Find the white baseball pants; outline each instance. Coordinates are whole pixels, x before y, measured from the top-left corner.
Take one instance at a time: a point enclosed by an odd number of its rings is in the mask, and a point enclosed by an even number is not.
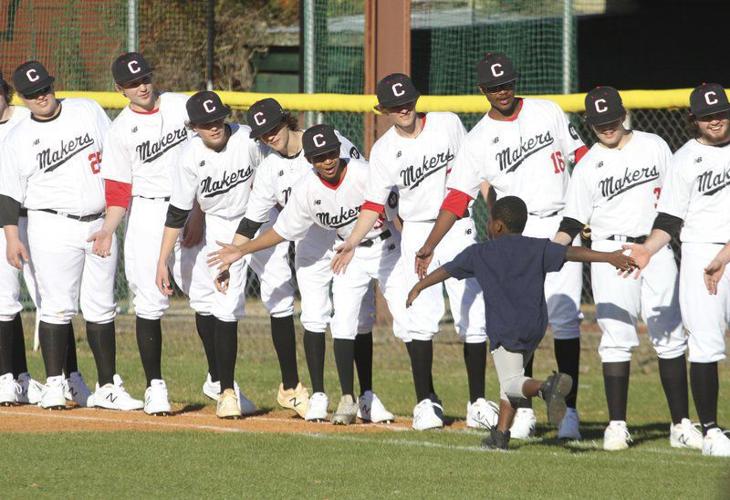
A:
[[[21,289],[20,276],[21,271],[10,265],[6,258],[0,258],[0,321],[11,321],[23,308],[20,298]],[[28,292],[40,315],[40,298],[37,289],[34,266],[32,261],[24,262],[22,271]],[[28,240],[27,231],[28,221],[27,217],[20,217],[18,223],[19,238],[28,250]],[[4,252],[6,248],[6,242],[4,231],[0,227],[0,248]]]

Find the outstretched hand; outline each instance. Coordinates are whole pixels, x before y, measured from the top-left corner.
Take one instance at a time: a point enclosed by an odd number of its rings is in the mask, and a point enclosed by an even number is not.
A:
[[[638,266],[634,258],[630,256],[625,254],[625,250],[617,250],[610,253],[609,262],[610,264],[617,268],[620,272],[629,273],[633,272]]]
[[[348,265],[354,256],[354,246],[348,241],[346,241],[334,249],[336,253],[331,262],[331,268],[335,274],[341,274],[345,272]]]
[[[630,250],[629,256],[634,259],[634,267],[627,271],[619,270],[619,274],[626,278],[633,275],[634,279],[638,279],[642,270],[647,266],[651,258],[651,255],[648,249],[642,244],[626,244],[622,246],[622,250]]]
[[[725,263],[717,259],[713,259],[704,269],[703,280],[704,278],[705,285],[710,295],[716,295],[718,284],[724,273],[726,265]]]
[[[245,252],[243,251],[237,246],[233,244],[216,241],[217,244],[221,247],[219,250],[209,253],[207,263],[209,267],[217,266],[220,271],[226,270],[229,266],[240,259],[245,256]]]
[[[419,278],[419,279],[423,279],[428,273],[428,269],[431,262],[433,258],[433,248],[425,244],[416,252],[415,261],[415,271]]]

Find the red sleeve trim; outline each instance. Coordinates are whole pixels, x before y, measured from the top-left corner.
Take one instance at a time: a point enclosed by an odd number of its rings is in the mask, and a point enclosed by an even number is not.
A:
[[[589,149],[587,146],[583,145],[574,152],[574,165],[577,165],[580,160],[581,160],[583,156],[588,153]]]
[[[455,189],[450,189],[441,206],[441,210],[445,210],[451,212],[458,218],[463,218],[468,212],[468,206],[472,198],[467,194]]]
[[[384,214],[385,210],[385,209],[383,204],[379,204],[369,201],[365,201],[361,207],[361,210],[365,210],[365,209],[373,211],[378,213],[379,214]]]
[[[105,182],[105,194],[107,207],[112,206],[118,206],[124,208],[128,208],[131,197],[132,184],[107,179]]]

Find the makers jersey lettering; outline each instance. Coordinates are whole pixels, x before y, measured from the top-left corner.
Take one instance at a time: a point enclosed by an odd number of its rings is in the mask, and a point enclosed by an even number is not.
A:
[[[403,186],[411,190],[419,186],[423,180],[442,169],[447,167],[451,161],[455,158],[455,154],[448,148],[445,152],[441,152],[431,157],[423,156],[422,162],[420,168],[416,168],[413,164],[400,171],[400,176]]]
[[[518,148],[507,147],[503,149],[496,154],[495,159],[499,166],[500,171],[506,170],[508,174],[514,171],[528,158],[537,152],[553,144],[554,140],[549,130],[545,132],[537,134],[533,137],[526,140],[520,139],[520,144]]]
[[[602,196],[609,200],[631,189],[643,184],[659,179],[660,175],[659,171],[656,165],[635,170],[625,169],[623,176],[619,177],[611,176],[605,178],[599,181],[599,189]]]
[[[346,209],[341,206],[338,213],[334,215],[328,212],[320,212],[316,213],[316,216],[321,225],[329,228],[336,229],[344,227],[356,220],[360,212],[360,207]]]
[[[136,150],[140,158],[143,163],[149,163],[157,159],[176,146],[184,142],[188,138],[187,129],[183,127],[168,133],[155,142],[148,140],[141,143],[136,146]]]
[[[214,181],[211,176],[204,178],[200,184],[200,195],[206,198],[211,198],[228,192],[237,186],[249,180],[254,175],[254,170],[250,164],[247,167],[231,173],[223,172],[222,178]]]
[[[715,172],[711,170],[706,171],[699,175],[697,179],[697,186],[698,192],[704,196],[710,196],[714,195],[729,185],[730,185],[730,168],[720,172]]]
[[[46,148],[35,155],[38,162],[38,168],[44,172],[52,172],[80,152],[94,145],[94,140],[88,132],[85,135],[76,137],[77,138],[67,141],[61,140],[60,146],[56,149]]]

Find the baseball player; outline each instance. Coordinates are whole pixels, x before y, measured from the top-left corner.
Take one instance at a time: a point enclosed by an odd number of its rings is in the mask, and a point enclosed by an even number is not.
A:
[[[228,265],[246,255],[288,240],[302,240],[313,225],[329,230],[336,230],[338,238],[344,239],[349,235],[362,205],[369,168],[366,162],[354,158],[344,159],[340,157],[341,143],[333,128],[327,125],[315,125],[303,133],[302,142],[304,156],[315,166],[294,187],[290,198],[273,227],[258,237],[240,246],[220,243],[223,248],[210,255],[209,264],[214,265]],[[354,375],[355,339],[357,335],[361,304],[372,279],[377,279],[397,322],[400,316],[394,297],[393,281],[396,275],[392,273],[399,256],[398,234],[389,223],[382,219],[367,236],[366,240],[357,250],[354,263],[348,273],[333,279],[334,316],[331,323],[335,357],[342,393],[341,399],[332,419],[333,424],[349,425],[355,421],[359,408],[354,396]]]
[[[173,184],[172,171],[178,164],[180,151],[189,139],[186,107],[187,95],[157,92],[152,81],[152,69],[140,53],[132,52],[118,56],[111,67],[117,90],[131,101],[114,120],[105,139],[104,159],[101,175],[105,182],[107,197],[107,217],[96,238],[94,250],[98,255],[108,256],[110,243],[120,222],[127,215],[124,243],[125,274],[134,298],[137,342],[147,382],[144,401],[146,414],[167,415],[171,411],[167,388],[161,372],[161,317],[169,306],[169,297],[161,293],[155,282],[157,259]],[[196,258],[202,259],[201,244],[203,222],[200,210],[197,206],[191,213],[183,236],[175,246],[170,263],[176,283],[190,299],[190,305],[196,312],[196,326],[208,358],[209,372],[202,389],[205,395],[215,400],[220,392],[215,377],[214,340],[215,318],[208,313],[211,291],[204,287],[190,287],[194,273],[206,274],[204,258],[196,265]]]
[[[719,386],[717,362],[725,358],[725,333],[730,310],[728,276],[723,274],[723,245],[730,241],[730,189],[730,114],[730,106],[724,89],[719,84],[703,84],[694,89],[690,96],[690,115],[697,134],[674,154],[663,185],[652,229],[646,241],[626,245],[644,273],[649,271],[673,236],[679,233],[682,256],[679,281],[679,302],[683,324],[689,333],[688,342],[692,393],[704,437],[702,447],[703,455],[730,457],[730,439],[717,424],[717,410]]]
[[[454,163],[459,166],[449,178],[447,185],[449,190],[432,231],[417,254],[416,265],[423,276],[442,238],[457,220],[464,215],[466,207],[479,193],[485,181],[495,189],[498,199],[507,195],[517,196],[527,204],[529,216],[523,235],[551,239],[558,229],[570,174],[566,168],[572,157],[577,161],[587,150],[563,112],[556,104],[545,100],[515,97],[515,85],[518,75],[509,59],[502,53],[487,53],[476,67],[479,87],[492,107],[466,137]],[[575,408],[579,371],[582,270],[581,263],[569,262],[558,272],[549,274],[545,281],[545,290],[559,371],[572,376],[573,388],[567,399],[568,411],[557,432],[560,438],[580,439],[578,414]],[[524,439],[534,434],[535,416],[529,401],[525,399],[526,407],[518,410],[511,431],[512,438]],[[532,375],[532,362],[526,368],[527,377]]]
[[[412,286],[418,281],[412,262],[416,252],[431,229],[438,212],[438,204],[445,194],[446,181],[453,168],[460,168],[454,160],[466,131],[460,120],[454,113],[416,113],[415,106],[420,94],[408,76],[397,73],[386,76],[378,84],[376,90],[378,101],[377,110],[387,115],[393,125],[373,146],[370,157],[371,172],[364,203],[357,224],[348,238],[337,250],[338,254],[333,260],[333,269],[337,272],[344,270],[361,240],[372,228],[382,214],[391,190],[396,188],[400,196],[399,216],[403,221],[401,244],[400,295],[403,300]],[[488,428],[496,422],[497,406],[485,400],[486,339],[484,310],[479,286],[475,279],[460,281],[452,279],[445,282],[457,333],[464,344],[464,353],[469,385],[469,401],[467,405],[467,423],[469,427]],[[440,320],[444,313],[443,289],[439,286],[428,289],[413,304],[405,314],[403,338],[410,354],[417,401],[414,411],[414,428],[425,429],[443,426],[442,407],[433,393],[431,371],[433,351],[432,337],[438,332]],[[471,217],[465,217],[450,233],[434,264],[449,260],[459,252],[476,241],[476,231]],[[465,205],[462,215],[470,213]]]
[[[210,91],[202,91],[192,96],[186,103],[190,129],[196,134],[182,151],[180,163],[174,170],[172,195],[168,209],[157,267],[156,282],[162,294],[168,296],[172,294],[168,268],[168,262],[181,232],[196,199],[206,218],[206,249],[210,251],[217,249],[216,240],[231,241],[251,191],[255,171],[268,149],[249,138],[250,128],[236,124],[226,125],[223,120],[230,115],[230,108],[222,103],[218,95]],[[193,273],[191,288],[208,287],[212,296],[210,312],[214,318],[215,371],[221,390],[217,403],[216,415],[221,418],[235,418],[256,412],[256,407],[243,395],[234,380],[234,372],[237,353],[237,323],[244,315],[245,298],[246,266],[242,260],[227,269],[227,289],[218,292],[213,284],[215,276]]]
[[[114,319],[116,312],[114,297],[114,280],[116,268],[116,239],[111,239],[110,259],[104,259],[92,253],[93,235],[104,222],[104,186],[99,174],[103,137],[109,125],[109,119],[99,105],[88,99],[69,99],[58,101],[53,90],[54,79],[39,61],[29,61],[20,65],[13,74],[14,87],[31,113],[30,119],[24,120],[7,134],[3,147],[0,174],[0,213],[7,242],[7,255],[10,263],[17,268],[32,254],[42,306],[38,334],[48,379],[39,403],[42,408],[64,408],[66,404],[63,372],[69,346],[70,323],[80,306],[86,321],[87,337],[96,362],[98,378],[96,391],[84,403],[93,406],[122,410],[140,409],[143,403],[130,397],[116,372]],[[18,227],[21,204],[28,209],[28,249],[21,240]]]
[[[253,103],[247,114],[252,136],[270,147],[273,152],[266,157],[257,170],[256,179],[239,233],[232,243],[239,245],[254,237],[257,229],[261,234],[273,226],[280,210],[287,204],[294,186],[299,179],[311,170],[312,166],[302,153],[302,133],[295,117],[284,111],[276,100],[269,98]],[[324,388],[325,332],[332,313],[332,307],[329,290],[333,275],[330,266],[335,232],[313,225],[305,237],[297,242],[294,263],[301,300],[301,321],[304,328],[304,346],[313,392],[304,413],[305,420],[316,421],[326,420],[329,401]],[[372,326],[375,318],[374,293],[371,285],[360,309],[358,333],[355,339],[355,361],[362,392],[358,400],[360,417],[374,422],[391,421],[393,417],[372,392]],[[290,312],[287,318],[275,318],[272,313],[272,335],[279,359],[282,381],[277,400],[285,407],[290,407],[292,399],[296,400],[298,380],[296,365],[296,349],[293,323]],[[283,242],[273,247],[253,254],[251,263],[260,277],[262,290],[275,289],[288,292],[292,305],[294,291],[290,281],[290,267],[286,259],[289,249],[289,242]],[[336,132],[341,143],[341,157],[359,159],[361,155],[351,142]],[[286,328],[281,327],[286,319]],[[282,286],[283,278],[287,286]]]
[[[602,335],[599,351],[603,366],[604,382],[610,422],[604,433],[604,450],[626,450],[630,441],[626,420],[631,352],[639,343],[636,327],[637,318],[641,315],[645,321],[652,344],[657,353],[660,376],[671,414],[670,443],[673,447],[702,448],[702,435],[689,421],[688,392],[685,355],[686,341],[679,310],[677,268],[673,252],[669,246],[662,247],[638,280],[626,280],[617,275],[613,267],[604,263],[591,263],[593,295],[596,305],[596,316]],[[582,159],[571,178],[559,231],[553,241],[568,246],[586,225],[591,225],[592,249],[609,252],[621,249],[624,243],[643,242],[650,231],[656,212],[656,205],[671,157],[671,152],[664,140],[654,134],[628,130],[622,125],[626,115],[619,92],[610,87],[597,87],[589,92],[585,99],[585,119],[599,140]]]

